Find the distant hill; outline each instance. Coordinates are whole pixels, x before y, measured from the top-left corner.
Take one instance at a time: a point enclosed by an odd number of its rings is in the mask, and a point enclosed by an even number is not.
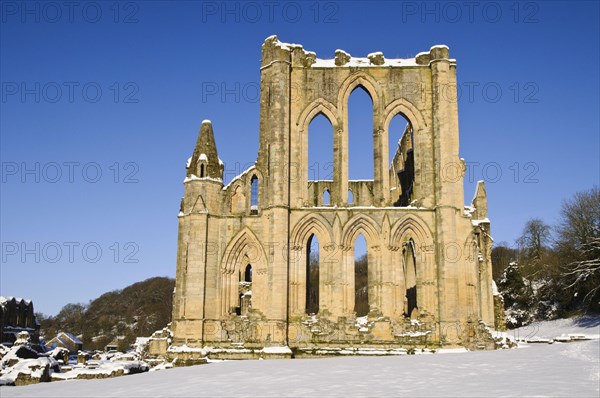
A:
[[[48,341],[60,331],[70,332],[76,335],[80,335],[84,345],[84,349],[102,349],[116,338],[119,342],[119,349],[125,349],[135,341],[135,337],[148,336],[153,332],[166,326],[171,321],[172,295],[175,284],[175,279],[163,277],[155,277],[131,285],[121,290],[117,290],[106,293],[86,305],[82,304],[66,304],[55,317],[49,317],[37,313],[38,320],[41,324],[41,335]]]

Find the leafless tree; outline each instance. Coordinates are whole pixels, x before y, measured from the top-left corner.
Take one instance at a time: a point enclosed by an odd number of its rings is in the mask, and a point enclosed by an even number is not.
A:
[[[572,199],[564,202],[561,211],[561,219],[557,230],[558,234],[557,246],[563,263],[564,275],[568,277],[568,288],[574,288],[576,298],[579,294],[585,309],[600,309],[600,191],[597,186],[589,190],[576,193]]]

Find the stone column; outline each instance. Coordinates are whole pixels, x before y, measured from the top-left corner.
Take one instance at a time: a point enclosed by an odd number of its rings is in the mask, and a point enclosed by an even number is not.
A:
[[[348,168],[348,116],[347,107],[346,105],[344,115],[338,127],[334,129],[334,184],[332,199],[332,203],[338,205],[348,204],[348,177],[349,173]]]
[[[285,322],[288,314],[289,260],[291,251],[288,245],[289,227],[289,191],[291,166],[290,149],[290,109],[291,51],[290,47],[279,42],[276,36],[271,36],[264,42],[262,49],[261,85],[260,100],[260,146],[257,167],[263,176],[259,189],[259,213],[263,220],[261,227],[264,232],[260,238],[266,254],[265,266],[267,270],[266,278],[269,290],[265,300],[264,314],[273,324]],[[285,336],[271,335],[272,343],[285,344]]]
[[[461,261],[462,242],[455,241],[459,236],[457,222],[462,215],[463,205],[462,189],[457,188],[463,184],[462,177],[457,177],[451,173],[458,168],[461,163],[458,157],[458,117],[456,103],[456,84],[455,75],[451,68],[448,48],[444,46],[437,46],[430,49],[431,58],[432,88],[433,95],[432,102],[434,157],[435,170],[436,224],[437,239],[436,241],[437,261],[439,269],[439,306],[440,326],[443,334],[452,328],[461,328],[460,324],[464,319],[464,311],[460,303],[464,303],[464,283],[459,282],[460,268],[464,266]],[[446,342],[452,345],[457,344],[457,334],[453,333]]]
[[[381,275],[382,257],[382,247],[379,245],[373,245],[368,248],[368,299],[369,309],[376,309],[381,311],[383,306],[382,299],[382,279]]]
[[[388,202],[387,198],[389,197],[389,171],[387,159],[388,158],[387,141],[387,136],[384,134],[383,123],[380,116],[383,112],[379,109],[374,109],[373,120],[374,174],[374,206],[386,206]],[[379,106],[381,106],[382,99],[380,99]]]

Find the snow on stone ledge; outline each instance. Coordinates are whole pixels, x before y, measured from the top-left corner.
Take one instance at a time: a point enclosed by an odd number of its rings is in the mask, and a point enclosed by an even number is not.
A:
[[[185,345],[177,346],[170,346],[168,349],[169,352],[186,353],[204,353],[206,349],[194,347],[190,347],[184,344]]]
[[[229,187],[233,185],[233,183],[239,180],[245,175],[256,168],[256,164],[253,164],[250,166],[245,170],[241,173],[235,177],[225,186],[221,189],[225,190],[229,189]]]
[[[275,346],[273,347],[266,347],[261,350],[257,351],[258,352],[262,352],[268,354],[292,354],[292,353],[291,349],[287,346]]]
[[[388,59],[387,57],[382,65],[374,65],[368,57],[351,57],[349,62],[341,66],[335,66],[335,59],[324,59],[316,58],[315,63],[311,64],[311,68],[328,68],[359,67],[380,67],[417,66],[428,66],[426,65],[417,65],[415,58],[403,59]]]
[[[429,334],[431,334],[431,331],[427,330],[428,331],[415,331],[400,333],[394,334],[395,337],[419,337],[426,336]]]
[[[189,175],[191,176],[185,178],[183,182],[186,183],[190,182],[191,181],[209,181],[222,183],[224,181],[220,178],[206,177],[199,177],[193,174]]]
[[[370,58],[375,57],[381,55],[379,56],[383,56],[383,52],[378,51],[378,52],[369,53],[367,56],[367,58]]]
[[[400,59],[402,58],[392,59],[385,58],[383,64],[375,64],[371,62],[371,58],[385,55],[381,51],[369,53],[367,57],[353,57],[345,51],[341,49],[335,49],[336,56],[341,55],[348,58],[349,62],[344,62],[343,65],[335,65],[336,58],[328,59],[324,59],[316,58],[316,53],[311,51],[305,51],[305,54],[315,58],[315,62],[310,65],[310,68],[324,68],[347,67],[397,67],[401,66],[420,67],[428,67],[428,65],[417,63],[416,58],[423,55],[428,54],[433,50],[443,48],[449,50],[448,46],[439,44],[431,47],[429,52],[421,52],[414,58]],[[290,51],[296,48],[304,49],[302,45],[298,44],[281,42],[276,35],[271,35],[265,40],[265,44],[270,43],[279,48]],[[449,59],[449,61],[455,63],[456,59]]]
[[[464,216],[469,217],[469,218],[472,217],[472,213],[474,213],[476,209],[475,208],[474,206],[470,205],[465,205],[464,208],[463,212]]]
[[[490,223],[490,220],[486,217],[487,218],[476,220],[471,220],[472,225],[474,226],[478,226],[483,223]]]
[[[51,377],[54,380],[64,380],[98,378],[93,376],[113,377],[133,373],[138,373],[148,371],[149,367],[145,362],[136,360],[134,361],[97,361],[99,366],[95,368],[85,367],[75,367],[71,370],[63,373],[53,373]],[[94,363],[94,361],[89,361],[88,366]]]
[[[291,349],[287,346],[280,346],[266,347],[262,349],[251,349],[242,347],[234,348],[216,348],[208,346],[202,348],[192,347],[185,345],[179,346],[170,346],[167,351],[174,353],[198,353],[202,355],[207,355],[211,353],[249,353],[280,354],[292,354]]]
[[[265,39],[265,43],[275,40],[273,44],[277,47],[279,47],[286,50],[290,50],[294,48],[303,48],[303,46],[299,44],[281,42],[277,37],[277,35],[271,35]]]

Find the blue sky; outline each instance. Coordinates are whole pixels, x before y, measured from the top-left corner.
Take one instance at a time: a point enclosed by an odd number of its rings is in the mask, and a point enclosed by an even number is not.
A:
[[[458,65],[460,152],[470,166],[465,185],[465,203],[470,202],[477,179],[486,180],[494,240],[513,243],[527,218],[540,217],[550,224],[556,221],[562,200],[599,182],[599,10],[597,2],[454,2],[195,2],[191,1],[79,2],[73,9],[61,2],[1,2],[0,32],[1,113],[0,117],[2,174],[0,231],[2,244],[0,294],[32,298],[37,310],[54,315],[66,302],[86,302],[105,292],[153,276],[175,274],[177,219],[187,156],[191,155],[202,119],[212,119],[219,153],[226,165],[226,181],[232,178],[255,160],[258,147],[258,88],[261,45],[266,37],[276,33],[281,41],[299,43],[322,58],[332,58],[337,47],[359,57],[378,50],[390,58],[412,57],[436,44],[447,44]],[[363,178],[371,155],[359,149],[370,146],[370,99],[358,90],[350,97],[351,178]],[[325,119],[316,119],[309,129],[320,140],[332,133]],[[312,157],[321,165],[328,161],[326,138]],[[399,137],[402,122],[393,123]]]

